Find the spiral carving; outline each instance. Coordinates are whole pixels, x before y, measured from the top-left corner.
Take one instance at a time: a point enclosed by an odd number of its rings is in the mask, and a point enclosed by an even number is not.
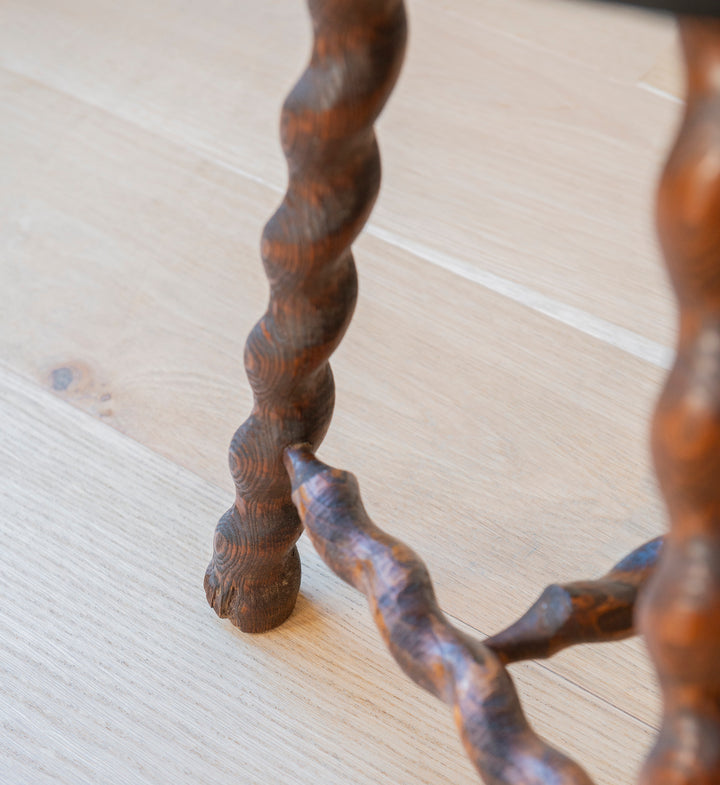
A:
[[[502,632],[483,642],[496,653],[505,664],[530,659],[546,658],[571,645],[622,640],[635,634],[634,611],[638,594],[654,572],[664,538],[656,538],[638,548],[619,562],[602,578],[591,581],[579,581],[564,585],[550,585],[522,618]]]
[[[524,716],[514,685],[502,662],[502,656],[458,630],[448,621],[438,606],[430,577],[424,564],[407,546],[377,528],[363,509],[355,476],[327,466],[314,456],[309,445],[299,445],[286,450],[285,464],[292,481],[292,496],[311,539],[319,554],[336,574],[366,595],[377,626],[388,648],[404,672],[418,684],[452,707],[455,720],[467,753],[488,785],[590,785],[590,780],[581,767],[537,736]]]
[[[315,36],[309,65],[286,100],[281,115],[281,138],[290,178],[283,202],[265,227],[262,239],[262,258],[271,289],[267,311],[249,335],[245,350],[245,366],[254,397],[253,412],[232,438],[229,461],[236,488],[236,502],[217,524],[213,556],[204,578],[209,605],[244,631],[259,632],[279,625],[292,611],[300,585],[300,562],[295,544],[303,528],[290,498],[290,484],[282,464],[282,449],[301,440],[318,447],[329,425],[334,401],[334,385],[328,359],[339,343],[353,314],[357,291],[356,271],[350,247],[368,218],[380,186],[380,163],[373,125],[397,79],[405,48],[406,22],[402,0],[308,0]]]
[[[660,485],[668,507],[671,526],[662,557],[640,605],[640,624],[659,675],[664,711],[659,736],[642,772],[641,782],[650,785],[717,785],[720,781],[720,20],[680,19],[680,31],[687,68],[687,102],[682,126],[661,178],[657,206],[658,227],[663,250],[679,304],[680,322],[677,356],[656,409],[653,425],[653,453]]]

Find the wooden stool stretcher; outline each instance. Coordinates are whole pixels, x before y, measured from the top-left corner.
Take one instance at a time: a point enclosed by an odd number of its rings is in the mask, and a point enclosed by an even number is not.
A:
[[[365,513],[354,476],[323,464],[314,456],[330,424],[335,390],[328,360],[349,325],[357,294],[356,272],[350,248],[369,215],[379,188],[380,166],[373,125],[397,79],[405,48],[406,26],[403,0],[308,0],[315,33],[310,63],[285,103],[282,114],[282,141],[289,168],[289,184],[283,203],[264,229],[262,253],[271,293],[267,311],[247,340],[245,362],[255,401],[251,415],[236,433],[229,452],[237,499],[216,528],[213,557],[205,577],[206,596],[216,612],[247,632],[262,632],[278,625],[292,612],[300,583],[300,564],[295,544],[304,526],[327,566],[366,595],[381,635],[401,667],[412,679],[451,706],[467,753],[486,782],[499,785],[589,784],[584,769],[539,738],[528,725],[506,666],[523,659],[548,657],[569,645],[617,640],[642,631],[658,673],[665,705],[662,727],[640,778],[647,785],[720,785],[720,18],[720,3],[661,0],[636,4],[684,12],[679,21],[687,72],[687,100],[683,124],[660,181],[657,212],[660,239],[681,310],[677,357],[657,407],[651,430],[655,465],[670,517],[670,533],[639,547],[600,579],[548,587],[529,611],[506,630],[480,643],[451,626],[438,606],[426,567],[408,547],[377,528]]]

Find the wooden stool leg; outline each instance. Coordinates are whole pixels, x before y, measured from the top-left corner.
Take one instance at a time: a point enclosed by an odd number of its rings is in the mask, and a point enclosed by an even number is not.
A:
[[[246,632],[262,632],[282,623],[293,610],[300,583],[300,562],[295,544],[303,528],[290,498],[290,482],[281,462],[284,448],[299,441],[318,447],[328,427],[334,402],[334,387],[328,359],[341,340],[353,312],[358,287],[350,247],[370,214],[380,185],[380,161],[372,126],[399,74],[406,36],[403,0],[309,0],[314,27],[314,44],[310,64],[285,102],[281,116],[282,142],[289,168],[289,186],[283,202],[265,228],[262,241],[263,262],[270,285],[270,301],[266,313],[248,337],[244,361],[255,399],[251,415],[236,433],[230,448],[230,465],[236,487],[236,502],[216,526],[213,557],[205,576],[206,598],[214,609]]]
[[[658,222],[661,241],[680,308],[680,329],[677,358],[657,408],[653,429],[653,450],[659,481],[669,509],[671,527],[660,562],[640,605],[640,624],[659,675],[664,701],[664,714],[659,737],[640,778],[643,783],[714,785],[720,784],[720,21],[686,18],[679,23],[688,71],[687,108],[679,136],[663,173],[658,200]]]

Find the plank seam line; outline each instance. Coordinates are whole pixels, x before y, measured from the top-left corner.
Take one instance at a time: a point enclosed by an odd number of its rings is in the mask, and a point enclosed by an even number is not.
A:
[[[551,665],[551,660],[546,661],[538,660],[527,660],[527,661],[510,664],[509,668],[512,669],[513,665],[530,665],[541,669],[550,674],[552,678],[557,679],[566,684],[589,696],[594,700],[620,713],[652,731],[656,731],[657,727],[592,690],[579,681],[569,677],[555,669]],[[481,644],[490,636],[469,623],[451,613],[442,610],[443,615],[456,627],[466,634],[477,638]]]
[[[680,105],[684,105],[685,101],[681,98],[673,94],[666,90],[657,87],[643,80],[642,80],[637,83],[638,88],[650,93],[661,97],[672,102]]]
[[[100,419],[90,412],[51,392],[31,377],[21,373],[0,358],[0,405],[6,402],[5,395],[6,391],[15,392],[23,396],[29,401],[45,409],[50,413],[55,412],[61,416],[73,418],[78,425],[85,428],[87,434],[92,438],[115,440],[110,444],[114,448],[137,450],[141,455],[159,463],[167,470],[171,468],[173,472],[187,475],[195,481],[205,486],[207,490],[224,495],[228,500],[232,498],[232,492],[141,442],[113,425]]]
[[[366,230],[371,235],[418,257],[432,264],[550,318],[649,363],[667,370],[672,366],[674,355],[673,350],[633,331],[615,324],[588,312],[550,297],[526,286],[509,280],[486,270],[480,269],[458,258],[436,250],[416,241],[407,239],[371,224]]]
[[[55,395],[33,380],[19,373],[0,360],[0,405],[5,401],[5,392],[16,392],[44,409],[50,414],[54,412],[84,427],[86,435],[99,440],[110,439],[112,446],[124,450],[137,451],[152,461],[157,461],[161,469],[182,475],[186,473],[212,493],[225,493],[224,489],[184,466],[155,451],[109,424],[101,421],[90,413]],[[571,687],[589,695],[595,700],[625,715],[644,726],[652,728],[647,722],[614,703],[590,690],[582,684],[556,671],[548,664],[536,661],[534,664]],[[456,626],[465,632],[478,636],[481,640],[488,636],[473,625],[452,613],[443,611],[446,617]],[[301,551],[312,548],[308,540],[304,537],[301,546]],[[17,405],[7,400],[10,406]]]
[[[639,334],[572,306],[490,272],[475,267],[460,259],[378,227],[371,221],[364,230],[370,235],[438,267],[505,297],[520,305],[542,314],[651,364],[667,370],[672,366],[674,351]],[[149,128],[112,110],[2,64],[2,70],[70,98],[152,136],[175,144],[180,148],[224,170],[267,188],[276,194],[284,194],[284,188],[275,185],[260,176],[254,175],[210,153],[206,146],[168,132]],[[641,83],[647,89],[654,89]]]

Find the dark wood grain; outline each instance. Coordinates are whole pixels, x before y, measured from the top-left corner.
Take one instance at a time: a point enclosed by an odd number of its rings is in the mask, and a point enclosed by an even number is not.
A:
[[[685,18],[679,23],[687,70],[687,103],[681,129],[661,178],[657,207],[660,239],[679,305],[680,325],[676,360],[656,409],[653,426],[653,453],[660,485],[668,506],[671,525],[662,557],[640,605],[641,628],[658,671],[663,697],[664,712],[658,740],[643,770],[641,782],[647,785],[718,785],[720,781],[720,21]]]
[[[663,538],[656,538],[635,550],[616,565],[602,578],[590,581],[579,581],[563,585],[555,584],[548,587],[523,617],[505,630],[486,640],[486,644],[506,663],[529,659],[546,658],[571,645],[621,640],[635,634],[634,612],[638,594],[653,573],[661,550]]]
[[[244,360],[254,395],[253,412],[234,437],[229,456],[237,492],[234,506],[217,525],[214,556],[205,578],[210,605],[244,630],[260,632],[282,622],[292,610],[301,580],[296,545],[303,523],[322,558],[342,578],[366,595],[378,629],[398,664],[414,681],[451,706],[465,749],[486,782],[492,785],[591,785],[583,768],[538,737],[527,722],[506,665],[520,659],[547,657],[572,644],[619,640],[635,632],[635,607],[662,685],[665,709],[660,734],[640,777],[644,785],[720,785],[720,21],[685,17],[680,23],[688,73],[688,100],[682,127],[662,177],[657,203],[660,237],[679,305],[680,323],[677,359],[658,404],[653,423],[653,450],[659,479],[671,516],[670,534],[638,548],[599,580],[550,586],[517,623],[481,644],[454,627],[439,609],[428,571],[416,554],[373,524],[363,507],[355,477],[321,463],[313,454],[329,425],[335,392],[328,360],[349,324],[358,287],[350,246],[369,215],[380,184],[379,158],[372,126],[397,77],[405,44],[405,16],[401,0],[310,0],[315,39],[310,64],[286,101],[282,115],[282,141],[289,168],[289,187],[282,204],[265,228],[261,250],[270,288],[269,308],[248,339]]]
[[[370,213],[380,186],[380,164],[373,125],[399,74],[406,38],[406,22],[402,0],[309,0],[315,38],[309,65],[283,105],[280,136],[288,164],[289,184],[284,200],[265,228],[262,239],[262,256],[271,291],[267,311],[248,337],[244,362],[254,395],[253,411],[232,439],[229,458],[236,489],[236,502],[217,524],[214,553],[205,576],[206,597],[215,611],[247,632],[261,632],[280,624],[293,610],[300,583],[300,562],[295,544],[302,527],[290,497],[290,483],[282,465],[282,449],[300,440],[319,446],[328,427],[334,403],[334,386],[328,359],[344,334],[353,312],[357,290],[356,272],[350,247]]]
[[[439,608],[426,566],[412,550],[374,525],[362,505],[355,476],[329,467],[315,458],[309,445],[300,445],[286,451],[286,465],[292,481],[294,503],[319,554],[336,574],[366,595],[376,624],[388,648],[404,672],[418,684],[452,707],[453,715],[467,753],[488,785],[590,785],[590,780],[580,766],[541,739],[527,723],[511,678],[496,653],[452,626]]]

